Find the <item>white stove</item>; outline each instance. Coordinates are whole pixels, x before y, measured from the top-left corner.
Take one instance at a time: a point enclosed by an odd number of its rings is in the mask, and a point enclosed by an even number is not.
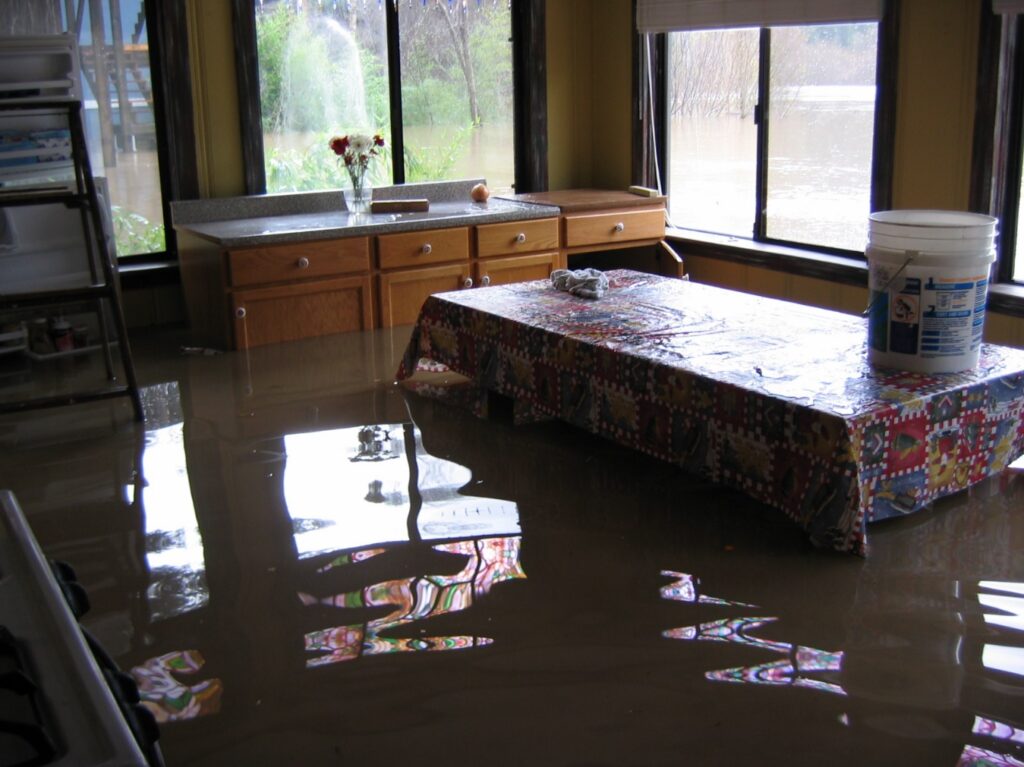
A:
[[[150,712],[138,705],[138,693],[130,677],[120,672],[102,649],[84,632],[75,618],[87,609],[87,600],[69,567],[51,564],[43,555],[12,492],[0,490],[0,726],[0,767],[35,767],[39,765],[86,767],[155,767],[163,764],[156,740],[158,734]]]

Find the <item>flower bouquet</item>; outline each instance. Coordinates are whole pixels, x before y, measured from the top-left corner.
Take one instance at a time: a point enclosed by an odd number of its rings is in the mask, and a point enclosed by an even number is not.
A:
[[[347,205],[351,213],[362,213],[368,211],[372,192],[365,184],[365,175],[371,157],[378,155],[378,150],[384,146],[384,140],[378,133],[372,136],[361,134],[351,134],[343,136],[336,136],[330,139],[329,145],[331,149],[343,162],[352,184],[352,193],[347,198]]]

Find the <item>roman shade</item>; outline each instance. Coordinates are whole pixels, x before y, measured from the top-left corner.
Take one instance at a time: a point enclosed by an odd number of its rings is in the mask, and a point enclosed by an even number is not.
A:
[[[1017,14],[1024,13],[1024,0],[992,0],[993,12],[997,14]]]
[[[737,27],[752,27],[878,21],[881,17],[882,0],[637,0],[637,30],[646,33]],[[1024,5],[1024,0],[1001,0],[1006,5]]]

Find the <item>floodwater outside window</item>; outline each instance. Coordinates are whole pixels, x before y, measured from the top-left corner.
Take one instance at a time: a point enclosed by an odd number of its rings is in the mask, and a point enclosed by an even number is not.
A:
[[[878,24],[864,23],[682,32],[668,34],[669,194],[671,219],[676,226],[758,240],[863,252],[870,209]]]
[[[348,183],[327,147],[330,136],[351,133],[382,134],[386,141],[384,153],[370,164],[368,181],[375,185],[391,184],[393,178],[409,182],[484,177],[494,190],[511,191],[514,176],[511,12],[508,2],[448,2],[444,0],[396,4],[398,25],[388,26],[389,3],[367,2],[333,3],[274,2],[255,0],[256,32],[267,192],[344,188]],[[403,157],[394,156],[393,146],[404,146]],[[389,86],[395,76],[401,79],[397,91]],[[391,72],[389,62],[398,60],[396,71]]]

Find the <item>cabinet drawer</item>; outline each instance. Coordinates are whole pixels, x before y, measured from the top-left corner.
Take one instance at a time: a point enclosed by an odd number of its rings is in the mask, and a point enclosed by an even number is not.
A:
[[[558,219],[544,219],[477,226],[477,253],[479,257],[550,250],[558,248]]]
[[[664,237],[665,228],[663,208],[644,210],[626,210],[608,213],[566,216],[566,247],[573,247],[606,243],[612,243],[646,239],[660,239]]]
[[[358,272],[368,272],[370,267],[368,238],[363,237],[262,247],[231,251],[228,255],[230,285],[238,286],[311,278]]]
[[[232,293],[232,308],[236,349],[336,333],[369,329],[373,326],[373,311],[370,276],[360,276],[299,283],[292,285],[242,290]]]
[[[386,273],[380,276],[381,327],[413,324],[418,317],[420,309],[427,297],[433,293],[451,291],[471,286],[468,263]]]
[[[378,243],[381,269],[389,269],[425,265],[455,261],[467,261],[469,257],[469,231],[467,227],[449,229],[421,231],[383,235],[378,238]]]
[[[550,252],[537,254],[482,260],[478,262],[478,277],[477,284],[483,287],[490,285],[498,285],[549,278],[552,271],[557,268],[558,258],[558,252]]]

